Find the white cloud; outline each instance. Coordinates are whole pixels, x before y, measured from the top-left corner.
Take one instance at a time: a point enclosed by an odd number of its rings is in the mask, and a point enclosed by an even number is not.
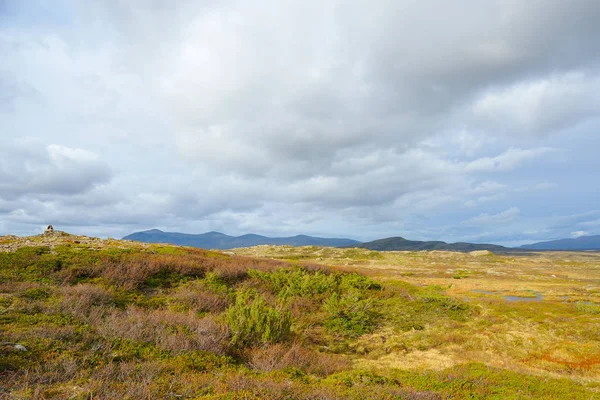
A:
[[[580,72],[571,72],[557,77],[553,76],[535,81],[523,81],[506,88],[491,90],[482,95],[473,106],[474,117],[487,126],[494,125],[501,129],[514,134],[548,134],[560,129],[571,126],[600,115],[600,77],[596,75],[589,76]]]
[[[525,149],[511,148],[505,152],[495,157],[485,157],[474,160],[466,164],[465,170],[470,172],[503,171],[509,171],[516,168],[526,161],[531,160],[556,151],[556,149],[548,148]]]

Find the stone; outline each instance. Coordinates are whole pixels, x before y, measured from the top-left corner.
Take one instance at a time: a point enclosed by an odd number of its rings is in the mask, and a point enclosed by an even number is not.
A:
[[[19,351],[26,352],[28,351],[26,347],[20,344],[16,344],[14,345],[14,349],[15,349]]]

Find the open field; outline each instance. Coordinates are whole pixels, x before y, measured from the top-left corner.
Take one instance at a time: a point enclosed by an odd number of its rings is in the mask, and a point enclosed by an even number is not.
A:
[[[380,253],[367,250],[262,246],[225,252],[74,236],[58,233],[27,238],[0,237],[0,399],[145,399],[170,398],[227,399],[456,399],[484,398],[507,399],[533,398],[600,399],[600,308],[599,301],[600,255],[589,253],[550,253],[500,257],[489,253]]]
[[[406,369],[419,368],[441,369],[468,362],[483,362],[487,365],[544,376],[566,377],[595,385],[600,378],[600,252],[555,252],[497,255],[485,251],[469,253],[441,252],[375,252],[371,250],[276,246],[258,246],[253,248],[235,249],[236,254],[278,259],[294,262],[324,264],[341,270],[361,272],[389,286],[402,286],[407,283],[421,287],[432,285],[443,288],[447,295],[466,302],[478,311],[465,321],[435,322],[425,328],[398,332],[393,321],[359,340],[357,346],[363,348],[365,355],[354,360],[357,366],[382,368],[393,367]]]
[[[349,249],[279,246],[255,246],[257,247],[235,249],[236,254],[241,255],[282,260],[291,262],[316,263],[341,269],[358,271],[383,281],[401,281],[419,285],[447,285],[447,293],[459,297],[496,297],[504,295],[529,296],[536,292],[542,294],[544,300],[565,303],[573,303],[579,301],[600,301],[600,252],[538,252],[498,255],[485,251],[465,253],[438,251],[408,252],[380,252],[355,248]]]

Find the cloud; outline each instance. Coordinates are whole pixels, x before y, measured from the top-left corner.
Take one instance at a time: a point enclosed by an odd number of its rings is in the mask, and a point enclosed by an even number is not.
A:
[[[494,125],[513,134],[539,134],[546,135],[552,132],[581,123],[590,118],[600,116],[600,77],[596,75],[591,76],[578,72],[574,72],[556,77],[550,77],[536,81],[519,82],[509,87],[486,93],[473,105],[473,115],[488,127]]]
[[[516,206],[496,214],[483,213],[464,222],[464,224],[476,225],[489,224],[500,224],[510,222],[520,217],[520,210]]]
[[[524,162],[556,151],[556,149],[548,148],[527,149],[510,148],[506,152],[494,157],[485,157],[474,160],[465,165],[466,171],[473,172],[500,171],[506,171],[514,169]]]
[[[574,231],[576,232],[571,232],[571,237],[574,238],[578,238],[587,235],[587,232],[585,231]]]
[[[111,176],[111,172],[107,164],[101,160],[97,154],[83,149],[68,147],[54,144],[39,148],[34,143],[28,144],[22,143],[13,147],[9,145],[0,151],[2,157],[0,161],[0,198],[9,200],[26,196],[43,197],[49,195],[67,196],[87,192],[96,185],[108,182]]]
[[[376,150],[411,145],[460,116],[470,118],[479,129],[512,131],[512,119],[497,110],[508,105],[527,114],[542,114],[544,99],[555,105],[569,93],[584,89],[588,76],[569,75],[572,68],[598,61],[593,52],[573,52],[570,45],[577,38],[581,47],[593,48],[593,42],[583,37],[572,37],[575,25],[595,30],[590,18],[598,13],[598,7],[592,1],[580,1],[568,9],[548,2],[542,7],[523,6],[507,1],[485,6],[471,1],[464,2],[469,13],[436,10],[437,3],[407,4],[374,4],[367,7],[358,1],[346,6],[333,2],[322,5],[311,2],[276,4],[268,8],[234,2],[224,4],[184,2],[175,10],[142,3],[115,6],[103,2],[98,11],[114,18],[116,31],[128,50],[131,65],[150,60],[151,83],[156,94],[178,122],[177,143],[183,155],[204,167],[256,175],[271,173],[272,165],[290,165],[289,170],[314,172],[305,165],[319,168],[332,163],[347,150],[370,147]],[[172,28],[152,42],[146,35],[159,16]],[[570,107],[560,109],[566,121],[577,122],[579,114],[570,116],[586,98],[575,94]],[[571,90],[545,88],[557,71],[564,71],[567,77],[556,83],[577,87]],[[533,97],[530,108],[517,106],[512,98],[520,93]],[[422,25],[423,20],[432,28],[425,33],[407,36],[411,29]],[[539,83],[528,81],[532,72],[545,77]],[[484,125],[480,123],[485,114],[499,116]],[[470,117],[460,110],[476,110],[475,115]],[[495,87],[502,92],[498,96],[487,90]],[[564,53],[564,61],[557,60],[556,53]],[[310,32],[305,29],[306,21],[310,21]],[[475,29],[486,34],[473,35]],[[560,17],[563,24],[554,25]],[[426,43],[437,43],[434,49]]]
[[[531,203],[539,204],[541,188],[554,199],[571,179],[552,159],[557,156],[590,170],[597,166],[594,156],[572,147],[584,136],[587,149],[597,148],[591,139],[597,130],[600,55],[598,49],[600,6],[595,0],[576,0],[568,4],[547,0],[529,3],[513,0],[461,0],[458,6],[433,1],[324,1],[259,2],[182,0],[175,6],[136,0],[123,2],[103,1],[74,1],[48,6],[14,1],[0,24],[0,139],[9,146],[0,149],[0,215],[5,230],[26,230],[47,217],[75,227],[113,233],[157,225],[196,231],[211,229],[329,233],[359,232],[362,236],[395,234],[405,229],[418,235],[447,234],[456,238],[480,235],[475,224],[460,224],[474,215],[482,221],[511,217],[496,210],[521,210],[510,222],[514,226],[533,213]],[[557,207],[547,213],[566,214]]]
[[[553,219],[553,223],[551,224],[551,228],[556,229],[572,229],[578,227],[582,225],[593,225],[595,221],[600,221],[600,210],[593,210],[588,212],[561,216]]]

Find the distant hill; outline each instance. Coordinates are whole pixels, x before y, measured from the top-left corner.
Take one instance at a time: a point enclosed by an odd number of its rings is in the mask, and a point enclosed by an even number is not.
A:
[[[405,239],[401,237],[393,237],[362,243],[354,240],[343,238],[324,238],[301,235],[290,237],[269,237],[253,234],[248,234],[240,236],[231,236],[218,232],[209,232],[201,234],[189,234],[173,232],[165,232],[155,229],[133,233],[122,239],[151,243],[164,243],[210,249],[228,249],[261,245],[321,246],[334,247],[352,247],[363,248],[380,251],[404,251],[441,250],[466,252],[478,250],[486,250],[497,252],[519,251],[516,249],[510,249],[502,246],[490,244],[454,243],[448,243],[441,241],[414,241]]]
[[[521,246],[522,249],[543,250],[600,250],[600,235],[593,236],[583,236],[573,239],[563,239],[540,242]]]
[[[346,247],[358,245],[360,242],[354,240],[342,238],[324,238],[301,235],[290,237],[278,237],[272,238],[254,234],[248,234],[240,236],[231,236],[218,232],[211,232],[200,234],[190,234],[171,232],[166,232],[156,229],[152,229],[127,235],[122,239],[151,243],[163,243],[195,247],[209,249],[230,249],[240,247],[247,247],[266,244],[271,245],[312,246]]]
[[[410,251],[433,250],[441,250],[466,252],[478,250],[488,250],[494,252],[506,252],[514,250],[502,246],[490,244],[476,244],[460,242],[458,243],[448,243],[441,241],[414,241],[399,237],[390,237],[360,244],[352,247],[364,248],[372,250],[383,251]]]

